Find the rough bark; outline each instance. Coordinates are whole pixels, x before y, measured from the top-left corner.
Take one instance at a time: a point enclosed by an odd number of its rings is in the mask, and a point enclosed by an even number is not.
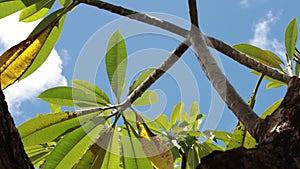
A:
[[[196,168],[201,169],[237,169],[235,168],[244,169],[295,169],[300,168],[300,79],[295,77],[290,80],[287,93],[278,109],[270,116],[265,119],[268,127],[266,134],[261,136],[260,140],[261,140],[257,148],[249,149],[239,148],[224,152],[217,151],[205,157],[201,160],[201,164]]]
[[[26,153],[25,152],[20,136],[15,126],[13,119],[10,114],[8,110],[7,103],[5,102],[5,98],[3,93],[1,89],[0,90],[0,168],[3,169],[32,169],[34,168]]]

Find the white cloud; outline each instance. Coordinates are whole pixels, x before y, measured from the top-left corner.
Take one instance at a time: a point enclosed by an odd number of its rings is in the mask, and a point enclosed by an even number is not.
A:
[[[60,52],[61,58],[62,56],[63,64],[67,66],[70,62],[72,58],[71,57],[67,49],[62,49]]]
[[[244,8],[249,7],[251,7],[249,6],[253,7],[257,4],[261,5],[261,4],[269,2],[269,0],[240,0],[240,3],[241,7],[246,7]]]
[[[272,11],[268,11],[265,17],[261,18],[257,24],[255,24],[254,29],[254,35],[252,39],[251,38],[250,43],[263,49],[270,50],[278,54],[282,57],[284,58],[284,47],[282,43],[281,43],[276,39],[270,39],[268,35],[271,29],[271,25],[275,23],[276,23],[279,18],[280,12],[277,17],[273,15]]]
[[[22,113],[20,109],[22,102],[29,100],[34,100],[39,93],[48,88],[60,85],[66,85],[67,83],[66,78],[62,74],[62,61],[56,50],[52,50],[51,54],[41,67],[36,71],[28,77],[21,81],[15,83],[4,90],[7,102],[11,113],[16,116]],[[39,22],[23,23],[18,22],[19,13],[16,13],[0,20],[0,49],[2,49],[1,53],[5,50],[14,45],[25,39],[33,29]]]
[[[241,0],[240,3],[241,6],[244,7],[248,7],[249,5],[249,1],[247,0]]]

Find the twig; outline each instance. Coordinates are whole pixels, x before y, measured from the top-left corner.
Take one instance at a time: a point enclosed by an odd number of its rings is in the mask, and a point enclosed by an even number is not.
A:
[[[195,53],[200,64],[206,75],[214,87],[221,97],[236,116],[245,126],[245,127],[249,132],[252,136],[258,140],[264,130],[262,132],[261,128],[264,123],[264,121],[255,114],[252,110],[243,100],[235,90],[221,70],[215,60],[212,56],[208,48],[200,29],[196,27],[192,27],[190,40],[195,51]],[[195,11],[196,6],[189,6],[190,11]],[[198,14],[194,13],[191,19]]]
[[[116,109],[122,105],[119,104],[117,105],[112,105],[105,107],[95,107],[87,109],[83,109],[75,111],[79,114],[77,115],[83,115],[92,113],[100,111],[103,111],[111,109]]]
[[[180,149],[179,148],[179,152],[182,158],[181,165],[181,169],[186,169],[187,163],[187,158],[186,153],[185,153]]]
[[[256,101],[256,96],[260,85],[264,77],[264,76],[265,75],[261,74],[258,80],[254,90],[248,102],[248,105],[251,106],[249,107],[253,109]]]

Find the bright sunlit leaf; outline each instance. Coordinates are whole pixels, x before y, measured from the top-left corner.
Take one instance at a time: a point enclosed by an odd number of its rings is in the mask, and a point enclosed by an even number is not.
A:
[[[282,70],[282,69],[280,65],[281,63],[276,56],[274,59],[274,54],[267,51],[261,49],[255,46],[248,44],[238,44],[233,46],[236,49],[246,54],[250,57],[268,66]]]
[[[82,90],[89,95],[95,96],[96,99],[98,104],[103,105],[111,104],[110,103],[110,101],[108,97],[105,92],[95,85],[89,82],[83,80],[75,79],[73,80],[71,80],[71,82],[74,86],[75,87]]]
[[[145,169],[152,168],[152,166],[148,158],[146,158],[142,148],[141,144],[138,139],[139,139],[137,134],[134,132],[137,132],[133,129],[129,127],[129,129],[124,127],[123,129],[122,127],[120,142],[122,151],[121,149],[122,167],[123,165],[125,169],[126,168]]]
[[[136,98],[136,102],[135,100],[133,104],[135,106],[144,106],[157,103],[158,101],[158,97],[157,93],[151,90],[149,90],[145,91],[137,100]]]
[[[289,59],[293,59],[294,57],[295,50],[296,44],[298,33],[298,25],[297,20],[295,17],[288,25],[286,28],[284,40],[285,42],[286,53]]]
[[[86,152],[81,158],[78,162],[78,163],[73,166],[72,168],[75,169],[99,169],[102,167],[104,160],[104,159],[108,152],[109,141],[110,143],[111,141],[113,133],[114,132],[108,131],[102,133],[95,143],[92,144]]]
[[[41,93],[38,97],[39,98],[50,103],[55,104],[62,106],[68,106],[72,107],[76,106],[83,107],[88,107],[97,106],[98,104],[95,97],[92,95],[90,95],[82,90],[77,88],[70,87],[64,86],[59,86],[61,87],[56,87],[48,89]]]
[[[248,148],[252,148],[256,147],[257,144],[255,139],[249,134],[245,128],[245,126],[240,122],[238,122],[238,124],[234,130],[233,134],[232,135],[230,140],[226,146],[226,150],[229,150],[234,148],[243,147]]]
[[[126,46],[125,41],[120,31],[121,30],[117,30],[111,37],[108,44],[107,48],[105,62],[106,60],[106,69],[110,84],[115,95],[118,101],[119,101],[124,89],[125,78],[127,63],[127,57]]]
[[[54,12],[49,15],[39,23],[35,29],[31,32],[30,36],[32,36],[39,32],[49,25],[51,23],[55,22],[55,24],[44,44],[37,55],[33,62],[27,70],[22,75],[19,80],[21,80],[27,77],[39,68],[44,62],[48,57],[59,37],[62,30],[65,18],[66,15],[61,15],[61,14],[64,9],[61,9]],[[61,18],[58,20],[56,19]]]
[[[164,114],[161,114],[157,117],[156,117],[154,121],[160,126],[163,130],[168,131],[170,128],[171,127],[168,121],[168,117]]]
[[[98,138],[99,132],[103,129],[103,125],[105,121],[103,117],[96,117],[90,121],[73,131],[69,133],[60,140],[51,153],[43,166],[44,169],[63,168],[72,168],[76,163],[88,149],[90,144]]]
[[[34,3],[38,2],[40,0],[8,0],[6,1],[1,1],[0,4],[0,19],[10,15],[31,5]]]
[[[4,52],[0,58],[0,62],[1,88],[4,89],[19,79],[19,78],[27,69],[32,63],[40,51],[45,42],[53,28],[53,25],[50,25],[44,30],[38,34],[27,39],[12,47],[5,52]]]
[[[53,4],[54,4],[55,0],[41,0],[37,2],[24,9],[21,13],[19,17],[19,20],[23,22],[31,22],[39,19],[45,16],[49,11]]]
[[[172,125],[176,124],[179,120],[179,116],[182,111],[185,111],[183,110],[184,108],[184,104],[185,103],[181,102],[177,104],[173,107],[173,108],[172,112],[170,116],[170,124]]]
[[[41,144],[53,141],[53,140],[58,138],[66,132],[74,129],[78,127],[98,114],[98,112],[80,116],[78,118],[78,114],[74,112],[61,112],[59,113],[54,113],[42,115],[38,115],[37,117],[30,120],[24,123],[18,127],[18,130],[20,134],[24,146],[27,146]]]
[[[272,115],[272,114],[280,105],[283,99],[281,99],[279,100],[274,103],[264,111],[264,112],[261,116],[262,119],[265,119],[267,116]]]

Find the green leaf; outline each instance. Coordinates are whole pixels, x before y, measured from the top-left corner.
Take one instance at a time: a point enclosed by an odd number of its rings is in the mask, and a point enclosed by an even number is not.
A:
[[[286,84],[280,81],[276,80],[273,80],[271,81],[266,84],[266,88],[268,89],[282,87],[282,86],[286,86]]]
[[[44,169],[63,168],[72,168],[72,167],[80,158],[86,151],[89,147],[89,146],[93,141],[97,139],[99,131],[103,130],[105,120],[103,117],[99,117],[93,119],[86,124],[82,126],[68,134],[59,141],[56,147],[55,147],[43,166]]]
[[[120,150],[119,137],[120,137],[119,133],[118,133],[115,128],[115,131],[113,132],[111,140],[108,145],[106,154],[105,155],[101,169],[106,169],[110,168],[114,169],[115,168],[119,168],[120,162]]]
[[[97,106],[98,105],[96,101],[95,97],[84,92],[83,90],[76,88],[64,86],[60,87],[56,87],[48,89],[40,94],[38,97],[39,98],[50,103],[55,104],[62,106],[70,106],[72,107],[76,105],[76,104],[82,106],[80,107],[84,107]]]
[[[187,113],[188,112],[182,111],[179,116],[180,122],[189,122],[189,117]]]
[[[99,112],[78,116],[78,113],[70,112],[65,112],[63,113],[55,113],[43,115],[38,115],[38,117],[32,119],[24,123],[18,127],[18,130],[20,134],[24,146],[27,146],[40,144],[47,143],[56,139],[63,135],[67,132],[71,131],[75,129],[98,114],[99,114]]]
[[[187,155],[187,165],[189,169],[193,169],[197,168],[198,164],[199,164],[199,160],[198,155],[195,149],[196,148],[191,148],[193,149],[189,149]]]
[[[282,99],[279,100],[274,103],[269,107],[265,110],[265,111],[261,116],[262,119],[265,119],[267,116],[272,114],[280,105],[282,101]]]
[[[173,110],[170,116],[170,123],[171,125],[175,125],[178,121],[179,119],[179,115],[182,114],[180,113],[184,111],[184,104],[185,103],[181,102],[177,104],[173,107]]]
[[[48,57],[58,39],[61,33],[63,26],[65,18],[65,14],[64,16],[61,16],[61,11],[62,13],[63,9],[61,9],[54,12],[41,21],[37,26],[32,32],[30,35],[31,36],[35,35],[36,34],[42,30],[50,24],[58,18],[56,17],[61,17],[54,27],[51,31],[48,37],[43,46],[40,50],[38,54],[31,65],[26,71],[20,78],[19,80],[21,80],[25,78],[31,74],[41,66]]]
[[[163,129],[166,131],[168,131],[170,128],[171,127],[168,121],[168,119],[166,115],[165,114],[161,114],[157,117],[156,117],[154,121]]]
[[[267,50],[263,50],[266,52],[275,60],[277,61],[277,63],[284,65],[285,64],[283,60],[277,55],[271,51]]]
[[[134,81],[132,85],[131,85],[129,89],[129,93],[128,95],[132,93],[147,77],[153,72],[155,71],[155,68],[151,68],[141,73],[137,79],[137,80]]]
[[[26,39],[22,41],[18,44],[12,47],[6,51],[1,55],[0,60],[1,88],[4,89],[13,83],[21,77],[23,73],[27,70],[34,61],[36,58],[38,54],[43,47],[52,30],[54,25],[50,25],[37,34]]]
[[[130,129],[127,129],[123,128],[122,131],[121,139],[120,140],[122,152],[122,164],[123,168],[128,169],[133,168],[137,169],[152,168],[152,166],[150,162],[147,158],[144,153],[138,137],[136,137],[135,131],[129,128]]]
[[[105,105],[110,104],[110,101],[108,97],[105,92],[100,89],[100,88],[93,84],[89,82],[83,80],[75,79],[73,80],[71,80],[71,82],[74,86],[75,87],[84,91],[86,94],[91,95],[95,95],[97,102],[100,105]]]
[[[197,102],[193,102],[190,107],[190,114],[189,121],[191,122],[195,122],[198,114],[200,113],[200,109],[198,103]]]
[[[221,151],[225,151],[223,147],[219,146],[216,145],[212,143],[212,140],[208,140],[202,144],[205,145],[208,149],[208,146],[211,150],[216,151],[214,150]]]
[[[34,3],[38,2],[40,0],[11,0],[7,1],[0,1],[0,19],[10,15],[31,5]]]
[[[226,145],[230,142],[232,135],[231,133],[223,131],[213,130],[207,130],[203,132],[206,136],[207,137],[211,140],[217,140],[215,139],[223,141],[225,144]]]
[[[37,2],[24,9],[21,13],[19,17],[19,21],[26,22],[31,22],[39,19],[45,16],[49,11],[53,4],[54,4],[55,0],[41,0]]]
[[[200,144],[194,144],[195,146],[195,148],[197,152],[199,159],[200,159],[206,156],[212,152],[213,151],[212,148],[211,148],[207,145],[204,143]]]
[[[157,93],[151,90],[148,90],[144,92],[141,97],[140,97],[135,101],[134,101],[133,105],[136,106],[144,106],[157,103],[158,101],[158,97]]]
[[[125,78],[127,63],[127,57],[126,46],[125,41],[120,31],[121,30],[117,30],[111,37],[108,44],[105,62],[106,60],[106,69],[110,84],[118,102],[119,102],[124,88],[123,87],[125,82]]]
[[[295,50],[296,44],[298,33],[298,25],[297,20],[295,17],[288,25],[285,32],[285,40],[284,38],[285,44],[286,52],[289,59],[292,60],[294,57]]]
[[[111,131],[107,131],[103,133],[102,133],[95,143],[93,143],[83,156],[81,158],[78,163],[73,166],[72,168],[75,169],[80,169],[101,168],[102,165],[105,157],[106,156],[109,142],[111,142],[112,136],[113,133]]]
[[[24,147],[26,153],[30,159],[34,166],[34,167],[38,167],[41,166],[48,157],[51,152],[55,146],[55,142],[51,142],[49,143],[38,145],[36,145]]]
[[[295,72],[296,76],[298,76],[299,78],[300,73],[299,75],[300,69],[300,62],[296,62],[295,68]]]
[[[277,58],[274,58],[274,54],[273,54],[268,51],[263,50],[255,46],[248,44],[238,44],[233,46],[236,49],[246,54],[250,57],[264,64],[274,68],[278,68],[278,69],[282,70],[282,69],[279,63]]]
[[[202,135],[203,134],[199,131],[188,131],[188,134],[191,136],[198,137]]]
[[[267,89],[274,88],[288,85],[280,81],[273,79],[268,76],[264,76],[265,81],[266,80],[268,80],[271,82],[267,83],[266,87],[269,88]],[[251,73],[255,74],[255,75],[259,76],[262,74],[256,71],[252,70]]]
[[[60,5],[64,7],[69,6],[67,5],[71,4],[72,0],[59,0]]]
[[[256,141],[249,133],[245,128],[245,126],[240,122],[238,122],[238,124],[235,129],[232,135],[231,139],[226,146],[226,150],[229,150],[234,148],[243,147],[248,148],[252,148],[256,147]]]
[[[49,105],[51,110],[51,112],[54,112],[52,113],[57,112],[61,112],[60,106],[59,105],[50,103]]]

